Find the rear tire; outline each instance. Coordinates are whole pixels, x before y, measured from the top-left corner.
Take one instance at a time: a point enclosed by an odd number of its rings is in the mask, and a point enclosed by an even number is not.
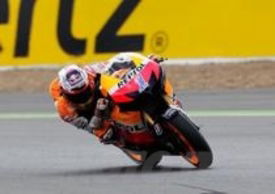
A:
[[[177,143],[175,146],[180,150],[180,154],[189,162],[198,168],[203,169],[208,168],[212,164],[213,158],[212,152],[207,142],[198,130],[197,126],[180,110],[175,110],[175,114],[169,119],[165,118],[163,124],[169,131],[173,138]]]
[[[148,153],[144,161],[141,166],[141,170],[151,170],[155,168],[156,168],[156,167],[160,162],[162,158],[163,154],[163,152],[161,151],[158,151],[154,152]]]
[[[124,148],[120,148],[128,157],[136,163],[136,164],[141,165],[143,164],[146,158],[147,153],[144,151],[145,152],[140,152],[138,153]]]
[[[124,148],[122,148],[122,151],[130,158],[136,163],[139,165],[141,170],[151,170],[155,168],[158,165],[162,158],[164,152],[163,151],[149,152],[149,153],[145,151],[137,152],[132,151]]]

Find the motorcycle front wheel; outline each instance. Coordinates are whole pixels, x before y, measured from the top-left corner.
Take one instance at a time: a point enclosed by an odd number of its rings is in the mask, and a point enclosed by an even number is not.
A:
[[[180,155],[182,155],[185,159],[196,167],[202,169],[208,168],[212,163],[213,159],[213,155],[210,147],[204,137],[200,133],[197,126],[181,111],[177,110],[175,115],[168,119],[164,119],[162,125],[168,130],[168,134],[172,136],[174,146],[179,150]]]

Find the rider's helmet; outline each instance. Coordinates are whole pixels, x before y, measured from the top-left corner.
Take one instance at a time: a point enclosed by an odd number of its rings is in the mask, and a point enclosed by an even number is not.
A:
[[[59,81],[61,88],[62,93],[67,99],[73,103],[78,104],[86,104],[92,101],[93,96],[94,94],[94,90],[95,86],[94,81],[89,79],[89,76],[87,72],[83,69],[76,65],[70,65],[61,69],[58,74]]]

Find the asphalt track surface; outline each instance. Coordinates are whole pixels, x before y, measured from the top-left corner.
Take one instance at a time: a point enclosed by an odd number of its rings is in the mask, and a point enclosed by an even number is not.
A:
[[[269,89],[260,90],[205,92],[188,91],[180,93],[180,97],[184,102],[187,112],[197,111],[202,114],[191,114],[192,119],[201,127],[201,131],[213,149],[214,162],[209,170],[196,170],[189,164],[179,157],[165,157],[160,164],[160,167],[152,171],[138,171],[137,166],[118,149],[98,143],[96,139],[83,131],[77,130],[61,122],[57,117],[31,117],[36,113],[44,112],[48,114],[54,112],[53,105],[46,94],[27,95],[23,94],[0,94],[0,194],[40,194],[56,193],[73,194],[78,193],[107,194],[147,194],[168,194],[172,193],[179,194],[235,194],[274,193],[275,187],[275,117],[275,90]],[[237,113],[244,110],[248,113],[255,113],[251,114],[238,115]],[[234,112],[238,116],[231,116]],[[24,117],[29,113],[30,117]],[[268,112],[272,114],[264,114]]]

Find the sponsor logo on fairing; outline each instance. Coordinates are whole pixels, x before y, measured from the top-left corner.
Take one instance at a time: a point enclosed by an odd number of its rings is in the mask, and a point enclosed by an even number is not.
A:
[[[118,88],[121,88],[136,76],[145,66],[145,64],[141,64],[140,66],[135,68],[130,71],[125,75],[124,76],[122,80],[117,84]]]

